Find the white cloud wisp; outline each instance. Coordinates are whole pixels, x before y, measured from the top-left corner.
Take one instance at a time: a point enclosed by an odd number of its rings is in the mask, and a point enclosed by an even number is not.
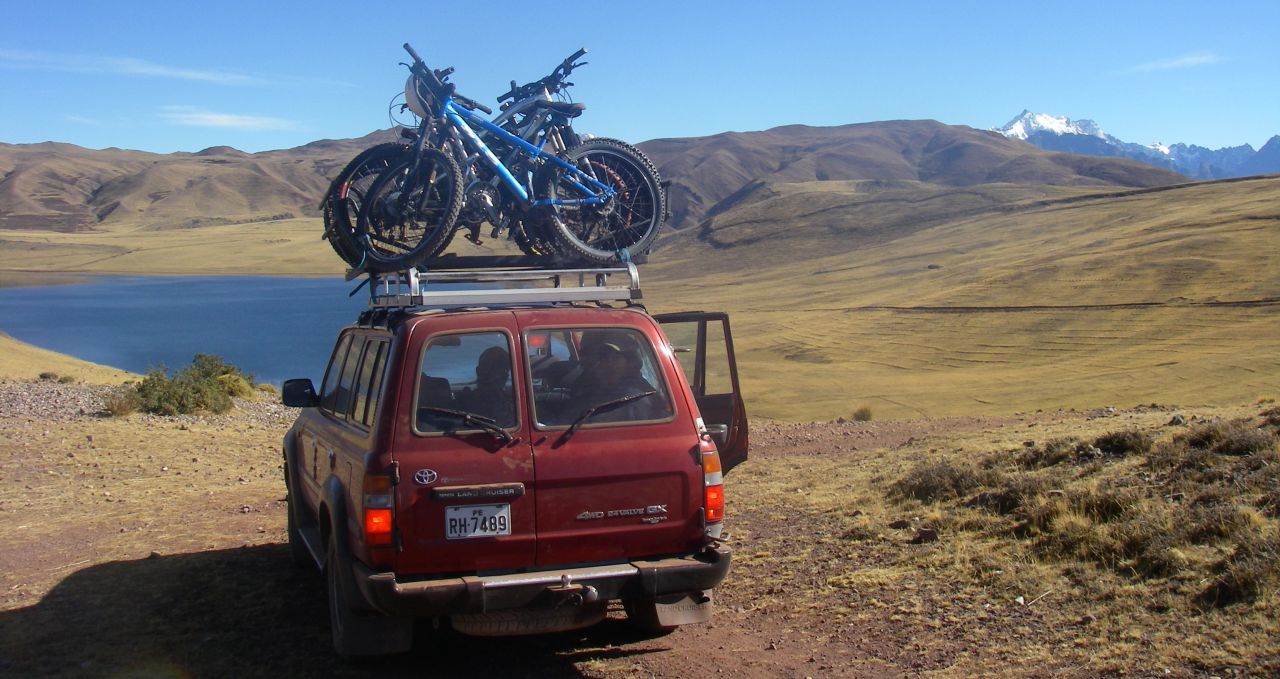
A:
[[[232,114],[209,111],[190,106],[164,106],[159,114],[161,118],[173,124],[192,127],[204,127],[261,131],[275,130],[274,131],[299,129],[295,121],[280,118]]]
[[[1125,69],[1125,73],[1142,73],[1190,68],[1195,67],[1220,63],[1224,60],[1215,54],[1208,52],[1201,51],[1186,54],[1178,57],[1148,62]]]

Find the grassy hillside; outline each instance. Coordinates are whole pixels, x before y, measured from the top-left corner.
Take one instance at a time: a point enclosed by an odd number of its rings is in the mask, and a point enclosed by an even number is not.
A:
[[[959,189],[817,184],[767,186],[702,229],[670,235],[643,275],[654,309],[698,308],[731,310],[746,389],[754,414],[799,421],[848,417],[858,405],[869,405],[876,417],[990,413],[1148,403],[1235,403],[1280,392],[1280,177],[1091,195],[1077,188],[988,186]]]
[[[132,373],[84,361],[27,344],[0,332],[0,378],[7,379],[34,380],[44,374],[46,379],[61,379],[92,384],[118,384],[137,376]]]

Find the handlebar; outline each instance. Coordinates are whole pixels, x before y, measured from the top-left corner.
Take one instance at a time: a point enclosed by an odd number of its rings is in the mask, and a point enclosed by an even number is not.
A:
[[[511,89],[506,93],[498,97],[497,101],[500,103],[508,99],[516,99],[532,91],[545,88],[553,93],[560,91],[564,84],[564,79],[577,68],[588,62],[574,63],[588,52],[585,47],[578,50],[559,64],[548,76],[521,86],[516,86],[515,80],[511,81]]]
[[[419,56],[409,43],[403,43],[403,47],[414,60],[415,62],[419,63],[423,63],[423,59]]]
[[[412,72],[427,80],[429,87],[439,96],[452,96],[455,101],[468,108],[481,110],[486,114],[491,114],[492,110],[476,101],[457,93],[454,85],[444,83],[443,79],[453,72],[453,68],[449,67],[440,71],[434,70],[428,67],[420,56],[407,41],[402,46],[415,62],[410,68]]]

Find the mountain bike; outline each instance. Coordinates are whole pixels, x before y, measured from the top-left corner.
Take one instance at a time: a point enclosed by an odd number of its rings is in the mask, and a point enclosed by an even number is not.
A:
[[[354,234],[355,246],[364,251],[366,269],[385,271],[414,266],[442,250],[452,236],[462,192],[458,159],[465,152],[466,175],[474,178],[469,191],[491,221],[516,223],[524,235],[523,249],[548,248],[561,255],[591,262],[628,261],[649,249],[662,224],[666,206],[656,167],[634,147],[614,139],[594,139],[571,145],[565,141],[569,119],[581,112],[581,105],[535,101],[511,107],[492,122],[475,112],[492,110],[463,95],[425,64],[409,44],[403,45],[413,60],[406,89],[407,104],[422,118],[410,157],[389,167],[376,178],[363,194]],[[506,156],[505,162],[496,155],[495,148]],[[519,95],[514,85],[509,95]]]

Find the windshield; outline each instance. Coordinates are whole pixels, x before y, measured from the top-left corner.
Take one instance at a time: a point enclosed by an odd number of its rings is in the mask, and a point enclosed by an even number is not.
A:
[[[625,328],[557,328],[530,330],[525,342],[534,397],[534,418],[539,426],[552,427],[566,426],[584,419],[580,426],[669,420],[673,414],[670,394],[648,339],[637,330]]]

